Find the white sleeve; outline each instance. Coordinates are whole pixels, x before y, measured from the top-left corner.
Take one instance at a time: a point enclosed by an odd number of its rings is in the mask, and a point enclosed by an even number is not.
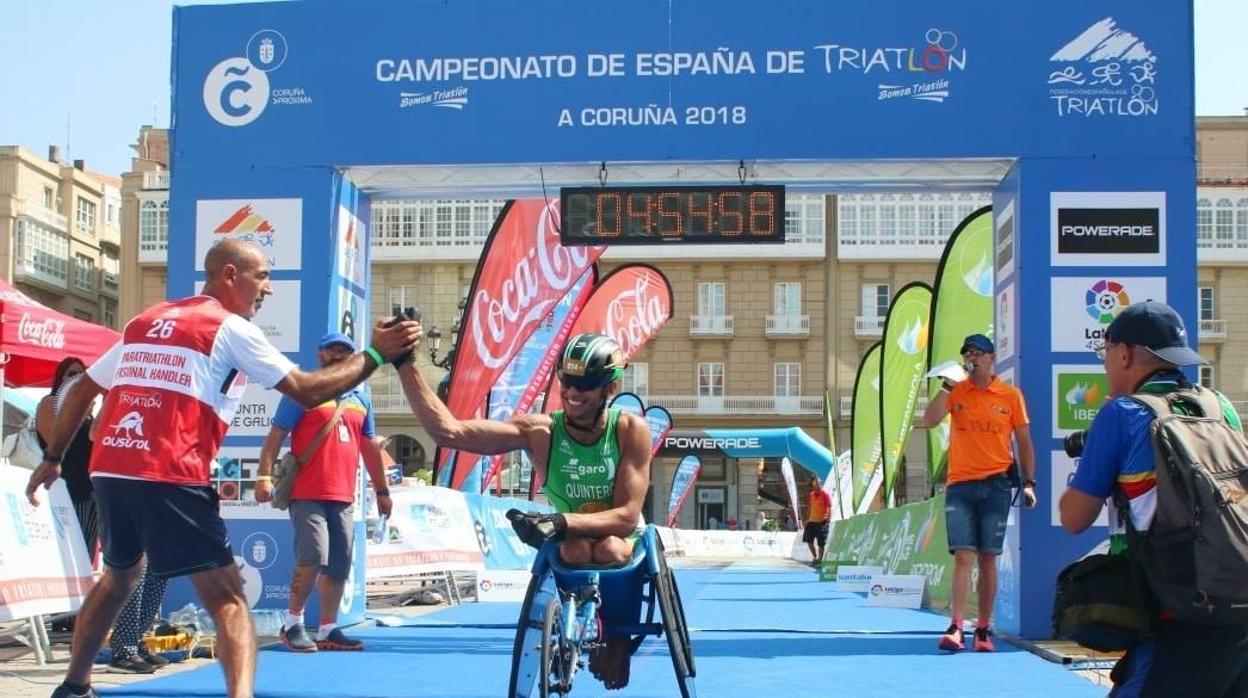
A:
[[[238,315],[232,315],[223,322],[217,338],[217,347],[222,353],[224,359],[232,366],[238,369],[267,389],[271,389],[297,366],[272,345],[257,326]]]
[[[88,376],[103,389],[111,388],[114,376],[123,348],[124,341],[120,340],[86,370]]]

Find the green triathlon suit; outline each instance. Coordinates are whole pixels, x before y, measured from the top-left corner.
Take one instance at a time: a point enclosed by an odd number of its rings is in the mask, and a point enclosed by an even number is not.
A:
[[[565,423],[565,414],[562,410],[551,413],[552,421],[551,439],[547,463],[546,481],[543,490],[550,502],[559,513],[596,513],[613,507],[615,477],[620,457],[620,450],[616,433],[620,412],[618,408],[607,409],[607,423],[605,431],[595,443],[587,445],[578,442],[569,435]]]

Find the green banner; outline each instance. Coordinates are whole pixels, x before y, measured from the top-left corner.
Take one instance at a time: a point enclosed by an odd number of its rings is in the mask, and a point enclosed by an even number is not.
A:
[[[821,579],[831,579],[830,569],[839,564],[879,565],[889,574],[920,574],[927,577],[928,605],[935,608],[948,608],[954,557],[948,552],[944,510],[944,495],[923,501],[833,522],[825,555]],[[976,601],[973,593],[968,608],[975,608]]]
[[[1089,428],[1095,415],[1108,399],[1108,379],[1103,370],[1097,370],[1094,366],[1064,368],[1060,366],[1055,366],[1057,386],[1057,410],[1056,427],[1059,432],[1066,433]]]
[[[880,364],[882,344],[878,341],[867,352],[860,363],[855,381],[851,417],[851,447],[853,498],[854,511],[858,510],[870,479],[880,461],[881,452],[880,409]]]
[[[950,361],[961,363],[960,349],[965,336],[978,333],[992,337],[994,284],[992,255],[993,239],[991,207],[983,207],[966,217],[949,238],[937,270],[932,312],[929,366],[935,367]],[[950,420],[948,415],[938,426],[927,431],[929,474],[933,483],[943,480],[950,432]],[[940,386],[940,378],[928,379],[928,396],[935,396]]]
[[[912,429],[918,396],[927,368],[928,345],[932,295],[931,287],[921,282],[913,282],[903,287],[894,298],[885,322],[881,366],[880,419],[883,438],[882,448],[885,502],[891,502],[894,485],[899,474],[905,446]]]

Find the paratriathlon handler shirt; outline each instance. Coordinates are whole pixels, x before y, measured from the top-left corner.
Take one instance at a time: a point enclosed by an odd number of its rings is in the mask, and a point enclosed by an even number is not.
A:
[[[360,389],[353,389],[339,399],[346,402],[339,421],[307,461],[299,468],[291,494],[291,500],[332,501],[346,503],[353,502],[363,439],[372,439],[375,434],[375,423],[370,401]],[[296,454],[303,455],[328,421],[334,417],[339,401],[327,401],[307,411],[289,396],[282,396],[273,419],[273,426],[290,433],[291,450]]]
[[[127,323],[120,341],[86,371],[93,381],[109,391],[98,418],[102,422],[92,454],[90,470],[92,476],[124,477],[183,485],[208,485],[212,463],[235,413],[249,376],[269,390],[296,366],[269,343],[258,326],[224,308],[215,298],[201,295],[154,305]]]

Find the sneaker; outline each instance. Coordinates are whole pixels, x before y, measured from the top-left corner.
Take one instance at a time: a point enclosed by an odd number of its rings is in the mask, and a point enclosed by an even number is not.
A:
[[[317,648],[321,650],[338,651],[361,651],[364,647],[364,642],[347,637],[340,628],[334,628],[325,639],[318,640],[316,643]]]
[[[994,647],[991,638],[992,632],[986,628],[976,628],[974,635],[974,652],[994,652]]]
[[[163,668],[171,662],[159,653],[153,653],[144,648],[140,648],[138,656],[146,663],[157,669]]]
[[[100,698],[100,694],[90,686],[86,687],[84,691],[80,692],[76,692],[62,683],[54,691],[51,695],[51,698]]]
[[[138,674],[151,674],[155,672],[156,668],[137,655],[131,655],[120,657],[114,657],[108,664],[108,672],[113,673]]]
[[[949,651],[959,651],[965,649],[964,634],[962,629],[956,624],[951,624],[944,634],[941,637],[938,645],[939,649]]]
[[[288,628],[283,627],[279,633],[279,637],[283,645],[290,651],[304,653],[316,652],[318,648],[318,644],[311,639],[304,628],[303,624],[296,624]]]

